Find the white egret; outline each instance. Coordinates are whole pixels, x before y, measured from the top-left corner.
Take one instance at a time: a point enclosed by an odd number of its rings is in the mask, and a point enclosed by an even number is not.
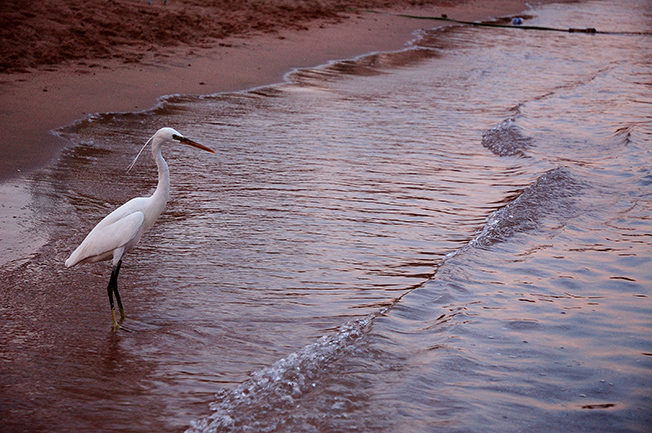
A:
[[[174,129],[166,127],[159,130],[147,141],[135,159],[134,163],[144,148],[151,142],[152,146],[152,154],[158,168],[158,184],[153,194],[149,197],[139,197],[130,200],[109,214],[96,225],[65,262],[66,267],[71,267],[80,263],[92,263],[112,259],[112,271],[108,287],[108,292],[114,331],[119,328],[115,313],[113,294],[115,294],[122,322],[125,317],[124,311],[118,291],[117,282],[123,256],[137,244],[144,232],[151,228],[163,210],[169,197],[169,173],[168,166],[161,154],[161,145],[167,142],[177,142],[188,145],[213,153],[212,149],[195,142],[185,137]]]

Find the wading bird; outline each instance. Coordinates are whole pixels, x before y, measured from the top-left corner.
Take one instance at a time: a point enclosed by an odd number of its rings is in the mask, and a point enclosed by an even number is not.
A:
[[[175,130],[167,127],[159,130],[147,141],[128,169],[131,169],[146,146],[151,142],[152,146],[152,154],[158,168],[158,184],[154,193],[149,197],[139,197],[130,200],[112,212],[97,224],[65,262],[66,267],[71,267],[80,263],[93,263],[105,260],[112,259],[112,271],[107,290],[109,298],[114,331],[119,328],[115,313],[113,294],[115,294],[122,322],[125,317],[124,311],[118,291],[117,282],[123,256],[137,244],[144,232],[151,228],[163,210],[169,197],[169,187],[170,183],[168,166],[161,154],[161,146],[167,142],[177,142],[188,145],[213,153],[214,151],[185,137]]]

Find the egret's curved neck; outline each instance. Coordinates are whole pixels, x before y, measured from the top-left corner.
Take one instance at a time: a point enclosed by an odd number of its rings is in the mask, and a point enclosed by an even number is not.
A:
[[[152,197],[156,197],[164,203],[168,201],[169,197],[170,181],[168,166],[161,153],[161,149],[162,141],[155,141],[152,145],[152,154],[158,168],[158,182],[157,187]]]

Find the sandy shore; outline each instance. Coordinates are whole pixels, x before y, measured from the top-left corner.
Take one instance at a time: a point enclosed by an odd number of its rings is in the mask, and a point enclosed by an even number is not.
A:
[[[119,48],[108,59],[90,51],[87,58],[71,57],[53,65],[42,64],[0,74],[0,124],[4,137],[0,144],[0,180],[5,180],[28,173],[52,160],[66,143],[49,132],[93,113],[104,112],[139,111],[155,105],[161,96],[172,94],[196,95],[241,90],[282,81],[284,74],[294,68],[319,65],[334,59],[350,58],[369,52],[402,49],[417,29],[434,27],[441,22],[409,19],[386,14],[375,14],[343,10],[340,2],[332,1],[338,8],[311,15],[282,17],[266,27],[258,22],[220,38],[208,30],[185,43],[166,46],[153,46],[136,41]],[[453,19],[478,20],[518,13],[527,9],[526,1],[517,0],[493,1],[470,0],[459,4],[446,1],[421,2],[421,6],[406,6],[408,2],[397,2],[401,7],[381,9],[386,12],[400,12],[428,16],[447,15]],[[164,8],[162,2],[155,2],[153,7]],[[364,2],[350,2],[352,6],[366,4]],[[282,4],[282,0],[267,2]]]

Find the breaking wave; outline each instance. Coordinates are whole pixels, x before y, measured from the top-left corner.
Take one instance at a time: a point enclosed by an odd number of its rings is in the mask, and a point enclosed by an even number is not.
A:
[[[486,224],[480,233],[468,246],[473,247],[486,248],[498,242],[504,241],[517,233],[522,233],[536,229],[544,217],[553,214],[559,219],[565,220],[573,217],[577,212],[572,199],[581,191],[582,185],[571,173],[567,168],[559,167],[548,171],[541,176],[515,199],[489,216]]]
[[[498,156],[525,156],[524,151],[530,146],[532,139],[523,135],[515,124],[515,120],[511,118],[505,120],[483,134],[482,141],[482,145]]]
[[[311,344],[265,368],[252,373],[251,377],[234,389],[224,390],[217,394],[217,400],[210,405],[213,414],[193,424],[185,433],[209,433],[243,431],[267,432],[276,431],[288,421],[289,413],[296,408],[296,401],[318,385],[321,377],[329,372],[329,367],[339,359],[350,356],[356,349],[356,344],[371,328],[374,319],[385,311],[385,308],[362,319],[345,323],[336,334],[323,337],[315,343]]]

